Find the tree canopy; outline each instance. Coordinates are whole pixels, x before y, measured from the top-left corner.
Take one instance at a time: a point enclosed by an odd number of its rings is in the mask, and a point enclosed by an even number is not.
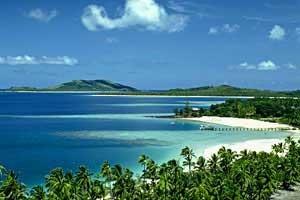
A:
[[[239,99],[230,99],[225,102],[220,104],[212,105],[207,109],[199,108],[201,109],[193,110],[187,102],[186,106],[182,109],[175,109],[175,117],[200,117],[205,115],[208,116],[233,117],[242,118],[249,118],[260,119],[268,121],[277,122],[286,124],[298,127],[300,127],[300,99],[290,98],[256,98],[252,99],[243,100]]]

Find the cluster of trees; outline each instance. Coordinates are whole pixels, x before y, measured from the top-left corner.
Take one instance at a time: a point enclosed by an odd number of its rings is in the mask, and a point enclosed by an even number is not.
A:
[[[13,171],[9,172],[2,167],[0,168],[1,176],[4,175],[1,180],[0,187],[0,200],[66,200],[127,199],[161,199],[165,200],[198,199],[255,199],[260,200],[269,199],[272,194],[278,189],[290,189],[293,184],[299,182],[300,178],[300,141],[296,142],[289,137],[284,142],[273,146],[273,151],[269,153],[263,152],[254,152],[245,150],[239,153],[223,147],[208,160],[201,156],[197,158],[194,153],[190,148],[186,147],[181,151],[183,162],[174,159],[160,165],[148,157],[143,155],[138,159],[143,168],[142,176],[134,176],[133,172],[119,165],[111,166],[107,161],[102,165],[98,174],[92,175],[87,168],[81,166],[77,173],[65,172],[59,168],[52,171],[46,178],[46,182],[44,186],[38,186],[34,187],[28,192],[24,184],[20,183],[17,176]]]
[[[201,108],[194,109],[191,107],[189,102],[186,102],[185,105],[186,106],[182,109],[174,109],[175,117],[200,117],[204,115],[207,111],[205,109]]]
[[[190,117],[207,115],[208,116],[234,117],[243,118],[251,118],[268,120],[277,122],[284,123],[294,126],[300,126],[300,99],[290,98],[256,98],[252,99],[245,100],[237,99],[230,99],[225,102],[221,104],[211,105],[209,109],[203,110],[205,109],[194,110],[187,104],[183,109],[179,109],[175,110],[175,115],[178,117]]]

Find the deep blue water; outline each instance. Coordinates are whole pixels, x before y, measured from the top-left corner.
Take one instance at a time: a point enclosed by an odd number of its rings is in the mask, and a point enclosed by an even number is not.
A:
[[[159,119],[149,118],[144,116],[155,114],[172,113],[173,109],[184,106],[184,101],[190,101],[192,106],[199,107],[206,107],[213,103],[220,103],[226,98],[197,98],[143,97],[104,97],[87,94],[26,93],[0,93],[0,164],[9,169],[14,169],[20,176],[21,180],[30,186],[43,183],[45,175],[49,173],[52,168],[59,167],[74,171],[81,165],[85,165],[96,173],[103,161],[107,160],[114,164],[120,163],[134,170],[138,170],[137,158],[142,154],[146,154],[159,162],[163,162],[179,154],[181,148],[187,145],[197,149],[200,154],[208,146],[225,143],[245,141],[249,139],[274,138],[281,138],[286,136],[282,133],[263,134],[259,133],[232,133],[222,134],[199,131],[199,124],[168,119]]]

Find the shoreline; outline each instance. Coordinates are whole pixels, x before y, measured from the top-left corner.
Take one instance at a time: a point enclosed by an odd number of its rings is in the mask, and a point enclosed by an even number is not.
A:
[[[284,124],[275,123],[271,122],[267,122],[258,120],[250,119],[239,118],[221,117],[203,116],[205,117],[193,118],[178,118],[176,119],[197,122],[201,122],[210,124],[214,124],[232,127],[238,128],[261,129],[268,129],[272,128],[276,129],[285,128],[293,129],[294,127]],[[260,151],[271,152],[272,150],[272,146],[279,143],[284,141],[284,139],[258,139],[256,140],[248,140],[241,142],[222,144],[212,146],[208,147],[204,150],[203,155],[206,158],[210,158],[213,154],[218,152],[219,149],[223,146],[234,151],[239,152],[246,149],[251,151],[255,151],[260,152]],[[299,129],[295,130],[287,130],[283,132],[290,133],[293,139],[296,140],[300,138],[300,130]]]
[[[0,93],[48,93],[52,94],[50,93],[56,94],[54,93],[69,94],[89,94],[89,96],[100,97],[131,97],[158,98],[209,98],[217,98],[238,99],[246,99],[263,98],[267,98],[274,99],[272,98],[287,99],[291,98],[295,99],[299,99],[300,97],[296,97],[274,96],[227,96],[214,96],[216,95],[211,96],[195,95],[197,96],[191,95],[166,95],[146,94],[116,94],[117,92],[112,91],[108,91],[107,94],[97,94],[100,93],[105,93],[105,91],[46,91],[48,90],[42,91],[1,91],[0,89]]]
[[[178,118],[176,119],[198,122],[202,122],[206,123],[215,124],[233,127],[236,128],[240,128],[259,129],[277,129],[293,129],[295,128],[289,125],[263,121],[254,119],[240,118],[227,117],[207,116],[202,116],[204,117],[190,118]],[[298,129],[297,128],[298,133],[300,133]]]
[[[212,146],[205,149],[203,153],[203,157],[204,157],[207,159],[211,158],[212,155],[218,152],[220,148],[225,147],[226,149],[230,149],[237,152],[238,153],[241,151],[245,150],[245,149],[249,151],[254,151],[258,152],[262,151],[270,153],[272,151],[272,147],[275,143],[276,144],[280,143],[284,141],[283,139],[259,139],[255,140],[247,140],[243,142],[239,142],[226,144],[221,144]]]
[[[178,98],[231,98],[248,99],[252,99],[257,97],[251,96],[200,96],[190,96],[184,95],[180,96],[174,95],[154,95],[148,94],[150,95],[144,94],[139,95],[135,94],[117,94],[117,92],[107,92],[107,94],[100,94],[98,93],[103,93],[106,91],[0,91],[0,93],[74,93],[91,94],[88,96],[101,97],[151,97],[155,98],[155,97],[159,98],[163,97]],[[274,98],[276,97],[271,97]]]
[[[143,95],[145,94],[139,95],[134,95],[128,94],[124,95],[118,94],[107,94],[109,95],[103,94],[97,94],[93,95],[90,96],[108,97],[110,96],[119,97],[125,96],[126,97],[162,97],[179,98],[234,98],[247,99],[256,98],[253,96],[188,96],[184,95],[186,96],[167,95]]]
[[[52,91],[43,90],[39,91],[0,91],[0,93],[70,93],[89,94],[93,95],[92,94],[102,93],[100,92],[104,93],[106,91]],[[108,92],[109,94],[112,92]]]

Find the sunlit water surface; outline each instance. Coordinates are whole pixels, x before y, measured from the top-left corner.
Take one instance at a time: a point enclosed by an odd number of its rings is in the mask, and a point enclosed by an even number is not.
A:
[[[139,173],[140,167],[137,163],[138,156],[145,154],[160,163],[172,158],[178,159],[180,151],[184,146],[189,146],[200,156],[206,148],[220,144],[240,142],[255,139],[274,139],[287,137],[288,133],[273,132],[269,133],[255,132],[221,132],[199,131],[200,123],[181,121],[170,119],[159,119],[147,117],[158,114],[171,114],[175,108],[184,107],[184,102],[189,101],[193,107],[207,107],[213,104],[220,103],[226,100],[225,98],[151,97],[107,97],[84,94],[18,93],[0,93],[0,164],[9,169],[13,169],[18,172],[22,181],[30,186],[43,183],[45,175],[52,169],[56,167],[61,167],[66,170],[76,171],[79,165],[85,165],[95,173],[99,170],[101,164],[106,160],[114,164],[119,163]]]

